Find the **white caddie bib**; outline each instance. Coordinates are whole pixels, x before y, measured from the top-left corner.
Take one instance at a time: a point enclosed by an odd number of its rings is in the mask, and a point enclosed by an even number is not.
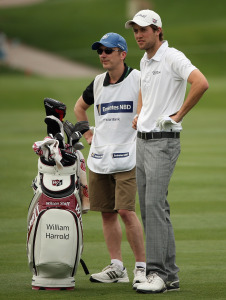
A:
[[[128,171],[135,167],[136,159],[136,132],[132,127],[132,121],[136,113],[138,97],[140,85],[140,72],[137,70],[133,70],[122,82],[113,85],[103,86],[104,79],[106,75],[106,72],[97,76],[94,81],[94,104],[95,130],[87,162],[89,169],[94,172],[104,174],[108,174],[118,172]]]

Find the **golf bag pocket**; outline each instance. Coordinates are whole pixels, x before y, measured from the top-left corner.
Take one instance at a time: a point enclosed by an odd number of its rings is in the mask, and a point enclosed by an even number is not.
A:
[[[60,175],[46,174],[40,173],[40,180],[41,186],[43,193],[53,198],[61,198],[66,197],[72,194],[76,190],[75,187],[75,175]]]
[[[82,226],[81,220],[77,217],[76,213],[69,210],[65,210],[54,208],[43,210],[38,216],[33,224],[32,228],[28,237],[28,243],[27,247],[28,253],[28,258],[30,269],[33,270],[33,286],[56,286],[56,281],[57,279],[61,286],[72,286],[73,277],[76,272],[80,259],[83,245]],[[60,281],[62,278],[63,282]]]
[[[53,198],[59,198],[66,197],[74,193],[78,188],[76,185],[77,179],[76,173],[77,167],[77,162],[73,165],[69,167],[64,167],[61,171],[57,170],[55,166],[51,166],[45,165],[40,158],[38,164],[39,176],[39,180],[43,193]]]

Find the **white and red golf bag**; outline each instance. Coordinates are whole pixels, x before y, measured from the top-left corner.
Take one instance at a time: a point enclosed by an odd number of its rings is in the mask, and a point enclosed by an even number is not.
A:
[[[65,116],[66,106],[61,102],[48,98],[44,100],[47,115],[46,120],[48,137],[41,141],[34,143],[33,148],[39,156],[38,163],[38,173],[32,184],[34,195],[29,207],[27,221],[28,230],[27,235],[27,253],[29,266],[33,273],[32,282],[32,289],[74,289],[75,283],[74,277],[78,267],[80,260],[86,273],[89,273],[84,263],[81,259],[83,248],[83,232],[82,213],[89,211],[89,206],[87,184],[84,158],[82,154],[79,150],[84,147],[79,141],[83,133],[89,129],[88,122],[79,122],[74,126],[69,121],[63,122],[63,117]],[[64,141],[64,131],[68,138],[68,145]]]

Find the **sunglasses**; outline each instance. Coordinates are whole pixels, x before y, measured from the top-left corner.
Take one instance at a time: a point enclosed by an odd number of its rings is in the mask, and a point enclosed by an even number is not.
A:
[[[100,56],[104,51],[105,53],[105,54],[109,55],[113,53],[113,51],[115,51],[119,52],[121,50],[110,49],[112,48],[100,49],[101,48],[97,49],[97,52]]]

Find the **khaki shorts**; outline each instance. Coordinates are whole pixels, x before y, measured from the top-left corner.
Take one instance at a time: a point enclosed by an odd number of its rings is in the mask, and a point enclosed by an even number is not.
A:
[[[110,174],[101,174],[95,173],[89,170],[89,190],[90,208],[92,211],[109,212],[115,212],[121,209],[135,211],[136,191],[136,181],[135,168],[130,171]]]

